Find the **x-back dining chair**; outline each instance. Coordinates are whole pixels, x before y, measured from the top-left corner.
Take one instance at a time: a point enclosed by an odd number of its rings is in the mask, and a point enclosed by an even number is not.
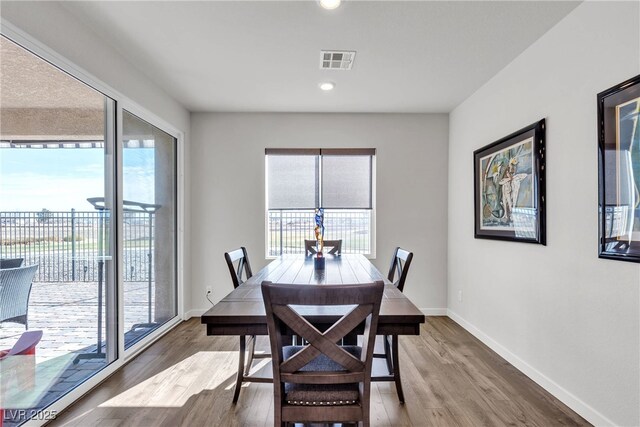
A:
[[[266,281],[261,283],[271,347],[274,385],[274,425],[280,427],[292,422],[357,422],[369,427],[371,368],[379,313],[384,286],[382,281],[368,284],[352,285],[316,285],[302,286],[286,284],[275,284]],[[306,305],[336,306],[355,305],[351,310],[322,333],[292,307]],[[364,322],[363,346],[341,346],[337,344],[342,338]],[[308,344],[301,346],[285,346],[286,335],[291,333],[303,338]]]
[[[246,380],[250,373],[254,359],[268,358],[272,355],[264,353],[255,353],[256,335],[250,335],[248,341],[248,359],[246,365],[244,362],[247,345],[247,337],[243,335],[240,338],[239,365],[233,399],[233,403],[237,402],[242,384]],[[235,289],[247,280],[253,275],[250,264],[247,251],[245,247],[244,247],[225,253],[225,258],[232,280]],[[268,378],[252,378],[251,382],[271,382]]]
[[[333,255],[341,255],[342,251],[342,238],[337,240],[323,240],[323,246],[332,248],[326,253]],[[317,240],[305,240],[305,256],[313,255],[317,253],[316,246]]]
[[[245,247],[241,247],[241,248],[225,253],[225,258],[233,283],[235,289],[246,280],[253,276],[251,269],[247,251]],[[245,279],[242,278],[244,272]]]
[[[401,382],[398,353],[398,335],[392,336],[386,335],[381,337],[383,338],[383,353],[374,353],[374,358],[385,358],[388,371],[395,383],[398,396],[401,403],[404,403],[404,395]],[[395,247],[388,275],[388,280],[392,282],[402,293],[413,257],[413,253],[399,247]],[[377,378],[377,380],[388,380],[386,378]]]
[[[406,279],[413,257],[413,253],[405,250],[397,246],[394,251],[388,275],[388,280],[392,282],[402,293],[403,291]],[[395,280],[395,275],[397,272],[397,280]]]

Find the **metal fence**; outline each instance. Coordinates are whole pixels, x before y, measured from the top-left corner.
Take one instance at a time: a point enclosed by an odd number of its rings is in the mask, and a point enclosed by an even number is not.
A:
[[[268,210],[268,222],[267,243],[269,256],[277,256],[283,254],[297,254],[304,253],[304,239],[314,239],[315,215],[314,210]],[[342,253],[371,254],[371,210],[333,210],[325,209],[324,220],[325,232],[324,239],[329,240],[342,239]]]
[[[34,281],[47,282],[90,282],[98,280],[98,261],[109,252],[108,232],[110,219],[108,211],[78,211],[54,212],[44,210],[40,212],[0,212],[0,258],[25,258],[25,264],[39,264],[39,269]],[[150,255],[153,250],[154,222],[153,214],[134,212],[125,212],[123,227],[124,280],[129,281],[148,281],[153,272],[149,265]]]

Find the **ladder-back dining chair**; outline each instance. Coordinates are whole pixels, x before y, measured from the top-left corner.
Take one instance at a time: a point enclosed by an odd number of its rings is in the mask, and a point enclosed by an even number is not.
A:
[[[350,285],[312,285],[304,286],[285,284],[275,284],[264,281],[262,286],[272,357],[274,388],[274,426],[281,427],[288,423],[335,422],[357,422],[369,427],[371,373],[375,335],[384,286],[382,281],[368,284]],[[356,305],[348,312],[327,329],[319,330],[298,313],[292,306],[335,306]],[[337,342],[364,322],[363,346],[340,346]],[[284,344],[286,335],[295,334],[309,343],[303,346],[289,346]]]
[[[325,253],[333,255],[341,255],[342,251],[342,239],[337,240],[323,240],[323,247],[327,248],[328,247],[332,249]],[[313,255],[317,253],[316,245],[317,241],[315,240],[305,240],[305,256]]]
[[[256,353],[255,349],[257,337],[253,335],[248,336],[248,341],[246,336],[242,335],[239,339],[240,348],[239,353],[239,365],[233,399],[233,403],[237,402],[242,385],[242,383],[248,380],[254,359],[268,358],[272,356],[267,353]],[[225,253],[225,258],[233,283],[234,289],[241,285],[245,281],[252,277],[252,272],[247,251],[245,247],[244,247]],[[250,381],[255,382],[271,382],[268,378],[251,378]],[[246,365],[245,363],[245,352],[249,353]]]
[[[382,336],[383,342],[383,353],[374,353],[374,358],[385,358],[390,377],[385,377],[375,378],[379,381],[394,381],[396,386],[398,397],[401,403],[404,403],[404,395],[401,382],[399,362],[398,343],[398,335],[391,336],[387,335]],[[390,267],[388,274],[388,280],[402,292],[404,288],[410,265],[414,254],[397,246],[394,250]]]

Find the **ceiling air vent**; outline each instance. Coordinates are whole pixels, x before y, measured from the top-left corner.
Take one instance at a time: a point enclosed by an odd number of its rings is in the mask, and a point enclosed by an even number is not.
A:
[[[330,70],[350,70],[352,67],[356,52],[354,51],[326,51],[322,50],[320,57],[320,68]]]

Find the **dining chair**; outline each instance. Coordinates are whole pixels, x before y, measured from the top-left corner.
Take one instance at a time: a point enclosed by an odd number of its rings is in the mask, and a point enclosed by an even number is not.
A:
[[[287,284],[276,284],[266,281],[261,284],[271,348],[274,386],[274,425],[280,427],[296,422],[306,423],[317,422],[356,422],[369,427],[371,374],[373,349],[384,285],[382,281],[367,284],[351,285],[313,285],[303,286]],[[306,320],[293,306],[310,306],[335,306],[356,305],[345,314],[337,312],[337,320],[327,328],[320,330]],[[341,346],[336,343],[364,322],[363,346]],[[283,344],[289,334],[295,334],[309,343],[303,346],[291,346]]]
[[[240,349],[239,352],[239,365],[233,399],[233,403],[237,403],[242,385],[242,383],[248,380],[254,359],[270,358],[272,355],[265,353],[256,353],[255,349],[257,337],[254,335],[246,336],[242,334],[239,338]],[[244,247],[225,253],[225,258],[232,280],[234,289],[238,287],[247,280],[252,277],[252,272],[247,251],[245,247]],[[271,382],[270,380],[261,378],[252,378],[251,382]],[[245,352],[249,353],[246,365],[245,363]]]
[[[326,253],[333,255],[341,255],[342,245],[342,239],[337,240],[323,240],[323,246],[332,248]],[[313,255],[317,253],[316,246],[317,240],[305,240],[305,256]]]
[[[253,276],[251,269],[247,251],[245,247],[241,247],[241,248],[225,253],[225,258],[232,280],[234,287],[234,289],[241,285],[244,281]],[[245,279],[242,278],[244,272]]]
[[[392,282],[402,293],[403,291],[410,265],[413,257],[413,253],[400,248],[401,247],[396,247],[394,251],[388,275],[388,280]],[[397,280],[395,280],[395,275],[397,272]]]
[[[404,403],[404,395],[401,382],[399,362],[398,345],[398,335],[393,336],[386,335],[382,336],[383,342],[383,353],[374,353],[374,358],[385,358],[388,371],[391,377],[384,377],[376,378],[376,380],[383,381],[387,380],[395,382],[398,397],[401,403]],[[390,267],[388,274],[388,280],[402,293],[413,257],[413,253],[405,250],[397,246],[394,250]]]

